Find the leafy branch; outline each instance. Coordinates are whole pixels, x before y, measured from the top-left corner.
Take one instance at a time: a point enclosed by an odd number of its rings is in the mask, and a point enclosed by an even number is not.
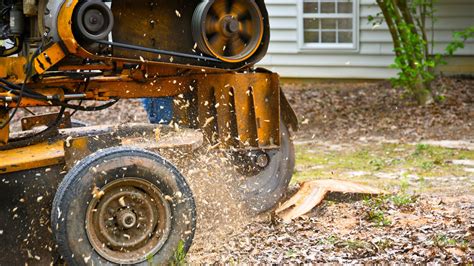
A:
[[[436,11],[435,6],[436,0],[375,0],[382,11],[374,16],[369,16],[369,20],[375,26],[380,24],[385,21],[391,34],[394,46],[395,58],[395,62],[391,67],[395,68],[399,70],[397,77],[391,80],[394,86],[406,88],[407,92],[417,100],[419,104],[424,104],[431,99],[438,99],[432,89],[432,83],[435,78],[435,70],[437,66],[445,63],[442,56],[451,56],[458,50],[464,48],[464,44],[468,38],[474,38],[474,26],[460,32],[456,32],[453,37],[453,41],[446,49],[446,55],[433,53],[435,44],[434,37],[436,17],[435,16]],[[431,37],[427,34],[431,30]]]
[[[456,32],[453,35],[453,41],[447,46],[446,51],[447,55],[451,56],[454,55],[457,50],[462,49],[465,47],[465,42],[469,39],[474,38],[474,25],[462,31]]]

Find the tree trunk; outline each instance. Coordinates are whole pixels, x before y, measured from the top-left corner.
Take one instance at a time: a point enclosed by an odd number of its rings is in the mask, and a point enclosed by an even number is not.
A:
[[[397,59],[396,63],[401,72],[398,81],[398,85],[404,86],[409,91],[410,91],[419,104],[424,104],[430,101],[431,97],[431,77],[424,72],[432,73],[434,70],[428,64],[430,60],[429,48],[429,44],[426,32],[426,27],[427,3],[420,3],[420,14],[416,14],[418,9],[412,7],[410,0],[376,0],[381,10],[390,31],[394,45],[394,49]]]

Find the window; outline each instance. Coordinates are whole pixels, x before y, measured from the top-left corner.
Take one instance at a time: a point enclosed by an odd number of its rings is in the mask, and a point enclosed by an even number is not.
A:
[[[342,49],[353,50],[357,48],[358,30],[358,18],[356,0],[300,0],[301,5],[300,10],[300,44],[302,48],[319,49]]]

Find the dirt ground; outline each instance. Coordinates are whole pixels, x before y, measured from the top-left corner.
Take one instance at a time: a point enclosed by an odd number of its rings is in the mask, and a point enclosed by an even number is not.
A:
[[[350,180],[383,188],[393,192],[392,196],[380,198],[357,198],[334,194],[311,213],[289,224],[282,223],[270,213],[257,217],[242,219],[241,214],[218,216],[220,228],[227,234],[214,234],[216,227],[209,231],[198,230],[197,241],[188,258],[190,263],[303,263],[326,262],[347,263],[390,262],[427,263],[472,263],[474,259],[474,176],[472,163],[474,159],[474,80],[445,79],[437,82],[445,99],[441,104],[432,104],[421,107],[403,98],[403,92],[390,88],[388,83],[343,83],[285,84],[284,89],[296,111],[302,125],[300,131],[295,134],[297,154],[297,165],[293,185],[304,180],[332,178]],[[440,140],[456,140],[460,149],[447,148]]]
[[[391,87],[389,82],[369,83],[347,83],[341,82],[299,85],[295,84],[288,84],[284,86],[286,93],[299,116],[302,125],[300,131],[297,135],[299,139],[315,138],[321,140],[327,140],[335,142],[346,142],[360,139],[365,137],[370,138],[378,137],[388,139],[395,139],[402,142],[429,139],[442,140],[449,139],[453,140],[466,139],[472,140],[474,136],[473,128],[474,124],[474,80],[467,80],[444,78],[438,80],[434,86],[444,99],[440,104],[430,104],[420,107],[410,100],[405,98],[403,91]]]
[[[183,169],[183,174],[193,177],[192,185],[197,197],[199,217],[196,239],[187,259],[188,263],[308,263],[313,262],[362,263],[372,262],[443,263],[474,263],[474,80],[440,79],[436,86],[444,99],[441,103],[418,106],[403,97],[403,92],[392,88],[387,82],[369,83],[322,82],[307,84],[286,84],[282,87],[299,116],[301,128],[294,136],[297,153],[297,165],[292,185],[294,190],[300,181],[316,179],[345,179],[372,185],[391,191],[392,195],[379,198],[354,197],[333,194],[311,213],[289,224],[283,223],[271,213],[255,216],[245,214],[229,187],[224,185],[232,174],[222,172],[226,162],[208,162],[219,157],[214,154],[197,158]],[[146,120],[146,115],[139,101],[122,101],[107,111],[91,114],[77,113],[75,118],[91,124],[123,123]]]

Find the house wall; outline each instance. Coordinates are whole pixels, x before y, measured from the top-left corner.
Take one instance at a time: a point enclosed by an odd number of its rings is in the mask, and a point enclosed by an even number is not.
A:
[[[354,0],[359,2],[359,16],[358,49],[351,51],[319,50],[304,50],[300,48],[299,39],[299,9],[303,0],[265,0],[270,15],[271,33],[271,42],[267,56],[260,62],[260,66],[266,67],[273,71],[280,73],[282,77],[295,78],[337,78],[360,79],[384,79],[396,75],[396,70],[389,67],[394,61],[392,40],[386,24],[374,28],[368,21],[368,16],[377,14],[380,10],[374,0]],[[474,0],[440,0],[437,6],[437,17],[435,37],[436,42],[435,51],[441,53],[451,40],[453,31],[458,31],[474,25]],[[469,40],[465,48],[457,53],[460,57],[451,60],[452,64],[440,70],[452,73],[461,74],[469,73],[474,74],[474,40]]]

